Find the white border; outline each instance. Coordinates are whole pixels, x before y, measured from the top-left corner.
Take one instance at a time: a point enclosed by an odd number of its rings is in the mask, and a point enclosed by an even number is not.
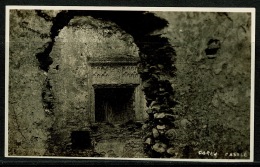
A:
[[[110,7],[106,6],[14,6],[10,5],[5,8],[9,10],[12,9],[34,9],[48,10],[105,10],[120,11],[124,10],[125,11],[173,11],[177,12],[188,11],[192,11],[197,12],[195,11],[202,12],[244,12],[255,12],[255,8],[224,8],[206,7],[202,7],[198,8],[194,7],[149,7],[121,7],[113,6],[115,7],[109,6]]]
[[[200,8],[172,7],[117,7],[79,6],[6,6],[5,39],[5,157],[16,158],[39,158],[70,159],[84,159],[117,160],[136,160],[159,161],[172,161],[195,162],[253,162],[254,158],[254,100],[255,64],[255,8],[205,8],[198,7]],[[123,11],[161,11],[184,12],[239,12],[243,13],[247,12],[251,13],[251,91],[250,102],[251,100],[250,109],[250,159],[173,159],[145,158],[117,158],[83,157],[70,157],[48,156],[9,156],[8,153],[8,103],[9,73],[9,19],[9,11],[12,9],[29,9],[34,10],[38,9],[45,10],[102,10]]]
[[[254,118],[255,110],[254,112],[255,102],[255,27],[256,21],[255,12],[255,8],[252,9],[251,18],[251,91],[250,98],[251,102],[250,107],[250,159],[254,160],[254,120],[255,122]]]

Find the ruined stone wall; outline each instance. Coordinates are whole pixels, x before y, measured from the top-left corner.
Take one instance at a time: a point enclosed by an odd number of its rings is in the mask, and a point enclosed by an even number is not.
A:
[[[43,71],[39,69],[39,63],[35,55],[35,54],[44,50],[44,44],[50,41],[50,29],[53,23],[38,16],[35,11],[23,10],[10,10],[10,21],[9,66],[9,102],[8,123],[9,155],[43,155],[46,150],[46,143],[49,134],[48,129],[50,127],[52,120],[46,114],[43,107],[42,98],[42,91],[46,76]]]
[[[76,17],[66,26],[57,32],[52,29],[53,19],[58,12],[44,11],[45,14],[34,11],[12,11],[10,17],[9,100],[9,155],[38,155],[49,154],[47,150],[50,144],[68,145],[71,130],[84,130],[89,123],[87,109],[88,94],[86,90],[88,74],[88,58],[111,58],[119,60],[138,56],[138,50],[131,37],[113,23],[100,21],[91,17],[80,18]],[[249,130],[250,70],[250,14],[214,13],[199,13],[177,12],[173,14],[169,12],[155,12],[157,16],[166,19],[169,23],[167,28],[153,34],[160,34],[169,39],[176,53],[174,61],[176,68],[176,77],[162,74],[163,79],[170,81],[175,94],[178,104],[174,109],[179,117],[174,123],[176,127],[176,137],[173,142],[176,147],[171,151],[181,153],[177,157],[194,157],[198,155],[189,155],[200,150],[210,151],[235,152],[249,151]],[[36,55],[44,51],[50,42],[54,42],[54,46],[46,59],[50,56],[53,62],[50,66],[48,72],[39,68],[44,61],[38,61]],[[157,36],[151,39],[156,40],[161,38]]]
[[[53,130],[52,139],[55,145],[60,145],[64,146],[70,144],[70,135],[72,131],[82,130],[86,130],[90,124],[92,115],[90,106],[92,97],[88,97],[94,92],[89,92],[93,89],[89,82],[91,76],[90,71],[89,61],[94,59],[97,60],[119,60],[129,58],[129,59],[138,57],[138,50],[133,41],[132,37],[120,29],[114,24],[110,22],[105,22],[87,16],[83,17],[75,17],[70,21],[68,25],[63,28],[55,39],[55,43],[50,56],[54,60],[50,67],[48,75],[54,98],[54,104],[53,115],[55,118],[55,122],[53,125]]]
[[[98,60],[104,59],[109,60],[138,59],[138,50],[131,36],[127,34],[113,23],[99,21],[90,17],[80,18],[74,18],[66,27],[53,26],[53,23],[61,21],[56,15],[61,11],[41,11],[15,10],[10,12],[10,39],[9,78],[9,106],[8,121],[9,155],[52,155],[51,153],[60,149],[58,146],[66,147],[70,141],[70,133],[74,130],[84,130],[89,123],[89,116],[87,102],[89,100],[87,87],[88,83],[88,74],[89,70],[87,58]],[[56,28],[63,28],[61,31]]]
[[[205,151],[218,151],[219,154],[224,153],[249,151],[250,99],[250,63],[251,47],[250,49],[251,19],[250,14],[242,13],[226,13],[176,12],[174,15],[169,12],[156,12],[157,16],[165,19],[169,22],[169,26],[162,31],[154,33],[162,34],[169,39],[176,52],[176,58],[175,62],[176,68],[176,77],[170,79],[172,86],[176,92],[175,96],[179,103],[175,108],[178,112],[181,119],[175,122],[178,128],[176,141],[186,157],[195,155],[188,155],[184,148],[188,149],[195,148],[194,152],[196,153],[200,150]]]

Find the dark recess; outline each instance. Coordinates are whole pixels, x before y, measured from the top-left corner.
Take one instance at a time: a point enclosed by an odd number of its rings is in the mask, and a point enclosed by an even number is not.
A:
[[[91,147],[91,141],[90,132],[88,131],[73,131],[71,134],[71,140],[72,146],[71,144],[72,149],[87,149]]]
[[[206,47],[205,52],[209,59],[210,58],[215,58],[217,53],[221,46],[220,41],[217,39],[210,39],[207,44],[207,49]]]

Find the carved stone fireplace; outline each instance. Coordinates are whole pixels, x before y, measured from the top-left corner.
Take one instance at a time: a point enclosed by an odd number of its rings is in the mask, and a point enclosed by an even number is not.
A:
[[[146,105],[145,106],[146,101],[142,90],[141,89],[141,80],[137,70],[137,64],[138,60],[116,61],[99,61],[89,61],[89,70],[90,72],[88,77],[89,93],[90,100],[88,101],[90,114],[89,116],[91,122],[99,122],[120,123],[124,123],[131,120],[136,121],[143,121],[146,117],[145,109]]]

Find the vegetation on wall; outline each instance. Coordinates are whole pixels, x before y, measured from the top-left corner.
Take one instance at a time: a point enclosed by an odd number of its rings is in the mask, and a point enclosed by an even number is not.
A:
[[[144,52],[141,55],[141,63],[140,74],[143,81],[143,91],[145,92],[147,103],[148,108],[147,112],[149,116],[149,119],[144,127],[146,134],[144,138],[145,142],[145,150],[150,157],[175,157],[174,140],[177,134],[176,134],[174,122],[178,117],[178,113],[174,109],[176,102],[174,95],[174,91],[168,78],[174,77],[176,69],[174,65],[174,60],[175,52],[168,42],[168,40],[159,36],[150,36],[143,39],[143,41],[139,43],[139,48]]]

